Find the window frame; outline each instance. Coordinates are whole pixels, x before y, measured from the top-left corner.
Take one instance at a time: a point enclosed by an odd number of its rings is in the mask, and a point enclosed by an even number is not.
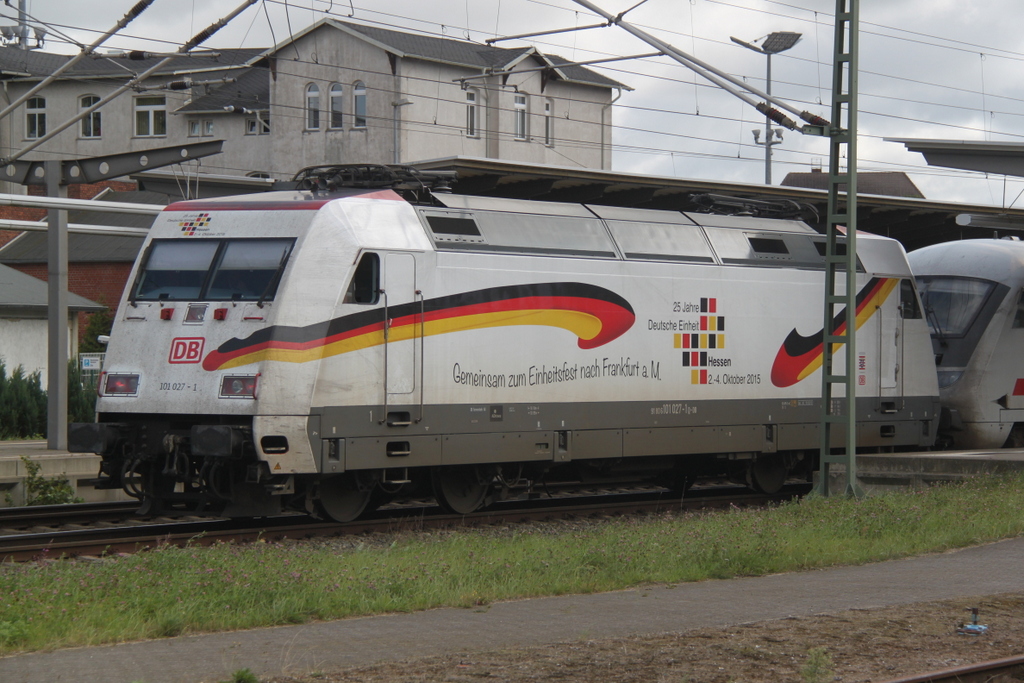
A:
[[[305,89],[305,130],[320,130],[320,87],[315,83],[309,83]]]
[[[102,119],[100,110],[96,110],[84,116],[80,122],[79,132],[82,139],[98,139],[102,138]],[[83,111],[97,104],[101,99],[99,96],[89,94],[78,97],[79,111]]]
[[[545,146],[552,147],[554,146],[554,126],[553,103],[550,99],[546,99],[544,105],[544,142]]]
[[[269,120],[265,120],[254,116],[245,119],[244,127],[244,135],[268,135],[270,132],[270,125]]]
[[[145,95],[134,98],[133,107],[135,113],[134,130],[135,137],[167,137],[167,105],[166,96],[160,95]],[[140,114],[145,116],[146,130],[142,131]],[[158,124],[162,124],[162,132],[157,132]],[[151,103],[142,104],[146,100],[155,100]]]
[[[329,86],[328,93],[329,108],[328,111],[328,130],[339,130],[344,128],[344,114],[343,110],[344,92],[344,88],[342,84],[338,83],[333,83]]]
[[[466,91],[466,126],[465,133],[468,138],[480,138],[479,123],[479,100],[476,88],[468,88]]]
[[[35,96],[27,100],[25,104],[25,139],[38,139],[45,136],[47,123],[46,118],[46,98]]]
[[[353,85],[353,128],[358,129],[363,129],[367,128],[368,117],[367,116],[367,89],[365,83],[361,81],[355,81]]]
[[[528,97],[524,94],[515,94],[513,102],[513,131],[515,140],[524,141],[528,140]]]

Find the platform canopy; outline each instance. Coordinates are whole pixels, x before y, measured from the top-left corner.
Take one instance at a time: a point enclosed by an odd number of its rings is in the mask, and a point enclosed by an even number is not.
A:
[[[644,176],[621,172],[567,167],[532,165],[485,158],[451,157],[412,163],[422,170],[456,170],[459,178],[453,189],[455,193],[644,208],[696,211],[702,210],[700,195],[713,195],[774,202],[787,200],[804,205],[803,219],[824,233],[827,191],[795,187],[758,185],[660,176]],[[908,251],[935,243],[961,239],[991,237],[995,234],[1024,234],[1024,210],[1004,210],[997,207],[890,196],[861,194],[858,198],[859,230],[892,237],[900,241]],[[974,224],[959,225],[956,217],[962,214],[999,218],[1008,216],[1021,223],[1021,228],[995,229]]]

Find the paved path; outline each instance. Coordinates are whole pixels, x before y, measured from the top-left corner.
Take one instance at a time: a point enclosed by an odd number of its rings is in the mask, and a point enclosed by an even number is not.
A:
[[[961,597],[1024,591],[1024,537],[960,551],[863,566],[633,590],[605,594],[524,600],[475,609],[449,609],[212,635],[182,637],[104,647],[84,648],[0,658],[0,680],[4,683],[134,683],[207,683],[228,679],[233,671],[247,667],[260,676],[295,674],[369,664],[379,661],[456,652],[522,647],[648,633],[679,632],[698,627],[734,624],[836,611],[854,607],[867,608]]]

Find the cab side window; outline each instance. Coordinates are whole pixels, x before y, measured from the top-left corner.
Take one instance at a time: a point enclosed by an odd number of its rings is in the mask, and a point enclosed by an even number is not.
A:
[[[1013,321],[1013,328],[1024,328],[1024,291],[1023,289],[1020,296],[1019,296],[1016,310]]]
[[[378,254],[372,252],[363,254],[359,261],[348,289],[342,303],[375,304],[379,301],[380,279],[380,259]]]
[[[900,312],[903,319],[918,319],[922,318],[922,313],[919,305],[916,291],[912,281],[908,279],[902,279],[900,283]]]

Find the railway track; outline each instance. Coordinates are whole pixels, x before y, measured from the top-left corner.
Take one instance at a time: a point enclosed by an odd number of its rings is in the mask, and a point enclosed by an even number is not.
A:
[[[1024,675],[1024,656],[1019,656],[985,662],[944,670],[890,680],[884,683],[1008,683],[1021,680]]]
[[[59,520],[58,510],[46,510],[33,522],[32,511],[23,510],[22,529],[9,529],[4,516],[0,514],[0,562],[133,552],[160,544],[186,545],[191,544],[207,545],[218,542],[250,542],[258,539],[273,540],[296,539],[409,529],[413,530],[454,526],[477,526],[583,516],[604,516],[763,505],[786,500],[806,494],[809,485],[791,484],[775,495],[756,494],[738,487],[711,487],[693,492],[683,499],[658,488],[639,492],[585,494],[539,499],[518,499],[501,502],[471,515],[449,514],[427,501],[411,501],[401,505],[386,506],[367,518],[345,524],[316,520],[306,515],[296,514],[247,520],[191,517],[176,519],[164,517],[131,519],[131,508],[121,507],[122,522],[108,521],[84,524],[74,515],[92,515],[87,506],[52,506],[80,508],[67,513],[62,524],[44,527],[38,519]],[[97,511],[95,515],[114,514],[111,510]]]

